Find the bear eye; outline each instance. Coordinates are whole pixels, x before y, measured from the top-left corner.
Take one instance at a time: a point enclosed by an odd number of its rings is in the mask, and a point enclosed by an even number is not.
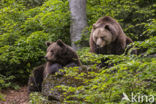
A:
[[[52,51],[51,49],[51,53],[54,53],[53,49]]]
[[[97,37],[95,37],[95,40],[97,40]]]
[[[106,37],[101,37],[102,40],[106,39],[104,38]]]

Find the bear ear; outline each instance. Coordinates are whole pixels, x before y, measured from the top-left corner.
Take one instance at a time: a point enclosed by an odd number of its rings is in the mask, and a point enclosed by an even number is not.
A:
[[[106,29],[110,31],[112,30],[110,28],[109,25],[105,25],[105,29]]]
[[[51,44],[51,42],[45,42],[46,46],[50,46]]]
[[[65,46],[64,45],[64,42],[63,44],[62,39],[61,41],[60,39],[55,42],[61,47]]]
[[[107,24],[107,26],[106,24],[104,28],[111,32],[113,34],[111,35],[117,36],[117,33],[115,28],[114,27],[114,26]]]
[[[96,29],[96,24],[93,24],[93,29]]]

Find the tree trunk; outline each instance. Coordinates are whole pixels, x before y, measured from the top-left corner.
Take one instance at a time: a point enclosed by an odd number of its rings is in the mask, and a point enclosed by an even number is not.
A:
[[[69,1],[69,5],[71,14],[71,24],[70,28],[71,44],[74,49],[77,50],[80,48],[81,48],[81,47],[75,44],[75,42],[81,39],[81,35],[83,30],[87,25],[87,21],[86,10],[86,0],[67,0]]]

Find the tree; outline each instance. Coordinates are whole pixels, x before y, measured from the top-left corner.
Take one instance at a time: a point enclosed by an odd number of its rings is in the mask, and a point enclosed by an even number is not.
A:
[[[86,10],[86,0],[69,0],[69,4],[71,15],[71,19],[70,32],[71,36],[70,34],[71,39],[71,43],[72,47],[76,50],[80,48],[81,48],[81,47],[75,44],[75,42],[81,39],[81,35],[83,30],[87,25],[87,21]]]

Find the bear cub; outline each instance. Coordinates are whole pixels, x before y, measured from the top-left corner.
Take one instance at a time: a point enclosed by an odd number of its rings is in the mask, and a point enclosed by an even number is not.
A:
[[[42,88],[42,83],[45,78],[50,74],[54,74],[60,70],[58,69],[64,69],[64,67],[69,67],[80,66],[81,64],[77,54],[71,47],[67,45],[63,42],[60,40],[55,41],[57,42],[46,42],[47,47],[48,45],[46,56],[45,55],[46,63],[43,65],[39,66],[35,68],[34,69],[31,76],[29,77],[28,86],[28,93],[35,92],[40,92]]]

